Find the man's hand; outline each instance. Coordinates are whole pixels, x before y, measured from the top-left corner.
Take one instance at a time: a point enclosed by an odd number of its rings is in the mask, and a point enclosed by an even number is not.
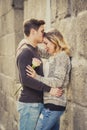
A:
[[[64,91],[60,88],[51,88],[50,93],[51,95],[59,97],[62,96],[63,92]]]
[[[27,66],[26,67],[26,72],[27,76],[34,78],[36,77],[36,73],[34,69],[29,65]]]

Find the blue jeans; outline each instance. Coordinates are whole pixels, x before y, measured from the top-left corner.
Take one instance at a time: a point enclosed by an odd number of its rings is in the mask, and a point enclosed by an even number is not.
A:
[[[39,117],[36,128],[35,130],[59,130],[60,122],[60,117],[63,113],[65,111],[52,111],[48,109],[43,108],[43,109]]]
[[[35,127],[40,113],[43,107],[43,104],[39,103],[28,103],[18,102],[18,106],[19,118],[19,130],[35,130]]]

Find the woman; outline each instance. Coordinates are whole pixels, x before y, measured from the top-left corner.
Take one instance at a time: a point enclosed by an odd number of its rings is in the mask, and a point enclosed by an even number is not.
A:
[[[32,77],[44,83],[53,87],[59,87],[59,88],[64,90],[64,92],[61,97],[56,97],[49,94],[51,93],[45,92],[44,95],[44,107],[40,115],[37,123],[36,130],[59,130],[60,121],[60,117],[63,113],[66,107],[66,89],[69,82],[69,75],[71,66],[70,63],[70,53],[69,48],[65,42],[63,37],[61,33],[58,30],[54,29],[54,30],[47,32],[44,36],[44,44],[45,42],[47,52],[51,55],[50,56],[46,63],[43,66],[44,73],[44,77],[41,76],[37,74],[36,73],[34,69],[32,67],[28,66],[26,72],[27,70],[27,75]]]

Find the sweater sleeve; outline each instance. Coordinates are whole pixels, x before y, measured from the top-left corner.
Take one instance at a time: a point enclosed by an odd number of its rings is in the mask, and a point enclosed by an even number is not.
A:
[[[52,86],[53,87],[62,87],[64,83],[64,80],[66,75],[68,64],[68,57],[65,53],[62,53],[58,54],[56,58],[56,61],[53,65],[55,66],[51,68],[55,69],[54,70],[53,78],[51,75],[51,78],[49,74],[49,77],[43,77],[39,75],[36,75],[36,79],[42,82],[47,84],[48,85]],[[49,67],[49,71],[52,71],[50,69]]]
[[[45,91],[49,92],[51,88],[49,88],[51,87],[37,80],[26,75],[26,67],[27,65],[31,65],[32,59],[32,55],[34,54],[30,53],[32,52],[28,50],[30,49],[24,49],[21,54],[17,57],[17,62],[20,76],[22,85],[25,86],[26,86],[33,89],[40,91]]]
[[[40,55],[40,57],[44,59],[48,59],[50,56],[45,49],[41,48],[42,47],[38,47],[38,51]]]

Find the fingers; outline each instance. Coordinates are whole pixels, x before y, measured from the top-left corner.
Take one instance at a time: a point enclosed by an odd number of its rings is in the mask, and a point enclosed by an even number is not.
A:
[[[33,75],[33,71],[32,68],[29,64],[27,67],[26,65],[26,70],[27,74],[26,72],[27,76],[33,77],[32,73]]]
[[[27,66],[26,67],[26,72],[27,76],[29,76],[33,78],[35,78],[36,74],[35,70],[29,65]]]
[[[62,88],[60,89],[59,87],[57,90],[56,96],[60,97],[61,95],[62,97],[63,92],[64,92]]]
[[[62,96],[63,92],[63,90],[61,89],[55,88],[51,88],[50,93],[52,95],[58,97]]]
[[[34,71],[34,69],[29,65],[25,67],[27,68],[27,69],[31,71]]]

